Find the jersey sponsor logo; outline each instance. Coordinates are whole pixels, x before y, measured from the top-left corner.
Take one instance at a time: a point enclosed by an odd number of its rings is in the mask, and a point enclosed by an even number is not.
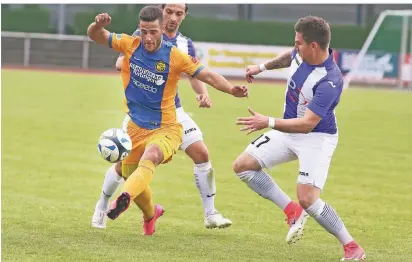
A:
[[[161,61],[158,61],[155,66],[156,70],[159,72],[164,72],[166,68],[166,66],[165,62]]]
[[[130,67],[134,75],[143,79],[144,79],[149,82],[155,84],[159,86],[165,83],[165,80],[164,80],[162,75],[159,75],[152,72],[135,64],[131,63],[130,62]]]
[[[197,130],[197,128],[191,128],[189,129],[184,131],[185,135]]]
[[[145,84],[138,81],[134,79],[133,78],[133,83],[135,87],[140,88],[144,90],[148,91],[152,93],[157,93],[157,91],[158,89],[152,86],[148,85]]]
[[[299,175],[308,177],[309,175],[309,173],[305,172],[299,171]]]

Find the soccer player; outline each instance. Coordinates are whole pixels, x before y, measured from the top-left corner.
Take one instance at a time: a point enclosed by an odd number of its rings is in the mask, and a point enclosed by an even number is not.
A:
[[[204,211],[204,224],[206,228],[223,228],[228,227],[233,223],[228,219],[215,209],[214,201],[216,190],[214,173],[209,158],[208,150],[203,140],[202,133],[199,127],[189,115],[184,110],[182,106],[178,95],[176,95],[175,102],[177,110],[176,114],[178,122],[182,123],[183,129],[183,141],[179,149],[183,150],[194,161],[194,180],[200,194]],[[187,13],[188,8],[187,4],[163,4],[161,7],[163,12],[164,26],[163,39],[170,42],[183,52],[195,58],[195,48],[191,39],[184,37],[178,30]],[[123,180],[121,170],[121,162],[118,162],[109,168],[106,173],[100,198],[96,205],[92,220],[92,226],[98,228],[106,228],[107,218],[106,214],[109,207],[109,199],[115,192]],[[197,98],[201,107],[210,107],[211,103],[209,98],[207,89],[204,83],[197,79],[189,76],[192,87],[198,94]],[[124,57],[121,52],[116,62],[116,69],[120,72]],[[131,118],[126,114],[123,126],[127,127],[127,123]],[[138,28],[131,36],[140,36],[140,31]]]
[[[270,200],[283,210],[287,217],[289,229],[286,239],[287,243],[293,243],[301,238],[308,214],[313,218],[324,228],[338,239],[343,246],[344,252],[343,260],[360,260],[365,258],[365,252],[352,238],[338,214],[331,206],[320,198],[320,194],[324,186],[333,154],[338,142],[338,129],[334,111],[340,100],[343,84],[343,80],[341,72],[333,59],[332,51],[329,47],[331,35],[330,28],[326,21],[318,17],[308,16],[298,20],[294,27],[295,33],[295,49],[282,54],[274,59],[263,64],[247,66],[246,78],[249,83],[253,81],[254,76],[263,71],[281,68],[290,67],[290,71],[285,94],[285,102],[283,119],[265,116],[255,112],[249,108],[251,116],[237,118],[237,125],[244,125],[240,130],[250,133],[267,128],[273,129],[260,136],[247,147],[245,151],[234,161],[233,168],[239,178],[253,190],[264,198]],[[263,169],[271,167],[298,159],[299,161],[299,173],[297,181],[297,196],[300,204],[293,202]]]
[[[122,175],[127,179],[118,198],[113,202],[107,214],[108,218],[115,219],[122,213],[127,210],[132,199],[143,212],[144,222],[144,235],[152,235],[155,230],[155,221],[165,212],[160,205],[153,205],[152,194],[149,184],[157,165],[170,162],[182,142],[182,125],[177,122],[176,115],[175,97],[177,92],[177,86],[181,73],[185,73],[202,81],[221,91],[237,97],[245,97],[249,94],[246,86],[233,86],[222,76],[206,69],[194,58],[182,52],[170,43],[162,40],[163,15],[161,8],[154,6],[146,6],[139,12],[141,36],[134,37],[124,34],[117,34],[107,31],[104,27],[110,24],[112,18],[106,13],[97,15],[94,22],[88,27],[88,36],[95,42],[112,48],[124,54],[121,73],[125,91],[125,101],[131,121],[128,122],[127,131],[132,140],[132,150],[129,155],[122,163]]]

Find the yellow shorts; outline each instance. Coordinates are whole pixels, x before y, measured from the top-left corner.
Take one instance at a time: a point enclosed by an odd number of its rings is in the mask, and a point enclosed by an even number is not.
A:
[[[164,160],[163,158],[162,164],[169,162],[177,151],[179,147],[182,142],[183,129],[181,124],[177,123],[152,130],[149,130],[141,128],[136,125],[130,120],[127,127],[127,132],[131,139],[132,143],[132,149],[128,157],[121,163],[130,165],[133,164],[138,164],[145,150],[148,145],[154,144],[160,147],[163,153]]]

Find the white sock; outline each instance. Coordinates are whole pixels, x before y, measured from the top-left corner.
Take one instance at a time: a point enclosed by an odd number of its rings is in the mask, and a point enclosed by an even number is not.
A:
[[[305,209],[307,213],[317,221],[320,225],[337,238],[338,238],[342,245],[346,245],[354,240],[347,230],[341,219],[335,210],[328,204],[323,201],[319,198],[309,208]]]
[[[117,189],[123,181],[124,181],[122,177],[118,175],[115,169],[115,164],[113,164],[107,171],[104,179],[104,183],[102,189],[102,191],[99,202],[99,208],[104,209],[104,210],[108,209],[110,197],[115,193]]]
[[[200,194],[202,201],[205,216],[215,211],[214,201],[214,197],[216,193],[215,179],[212,167],[210,162],[199,164],[195,164],[194,169],[194,174],[195,182]]]
[[[288,204],[292,201],[284,192],[275,182],[272,177],[262,170],[257,171],[246,171],[236,174],[240,179],[247,184],[249,188],[250,188],[262,197],[266,199],[270,200],[278,206],[282,210],[284,210]]]

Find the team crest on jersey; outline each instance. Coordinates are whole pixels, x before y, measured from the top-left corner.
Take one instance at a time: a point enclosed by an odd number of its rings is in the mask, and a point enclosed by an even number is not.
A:
[[[122,38],[122,34],[116,34],[116,39],[119,40]]]
[[[166,66],[165,62],[161,61],[158,61],[155,66],[156,70],[159,72],[164,72],[166,68]]]

